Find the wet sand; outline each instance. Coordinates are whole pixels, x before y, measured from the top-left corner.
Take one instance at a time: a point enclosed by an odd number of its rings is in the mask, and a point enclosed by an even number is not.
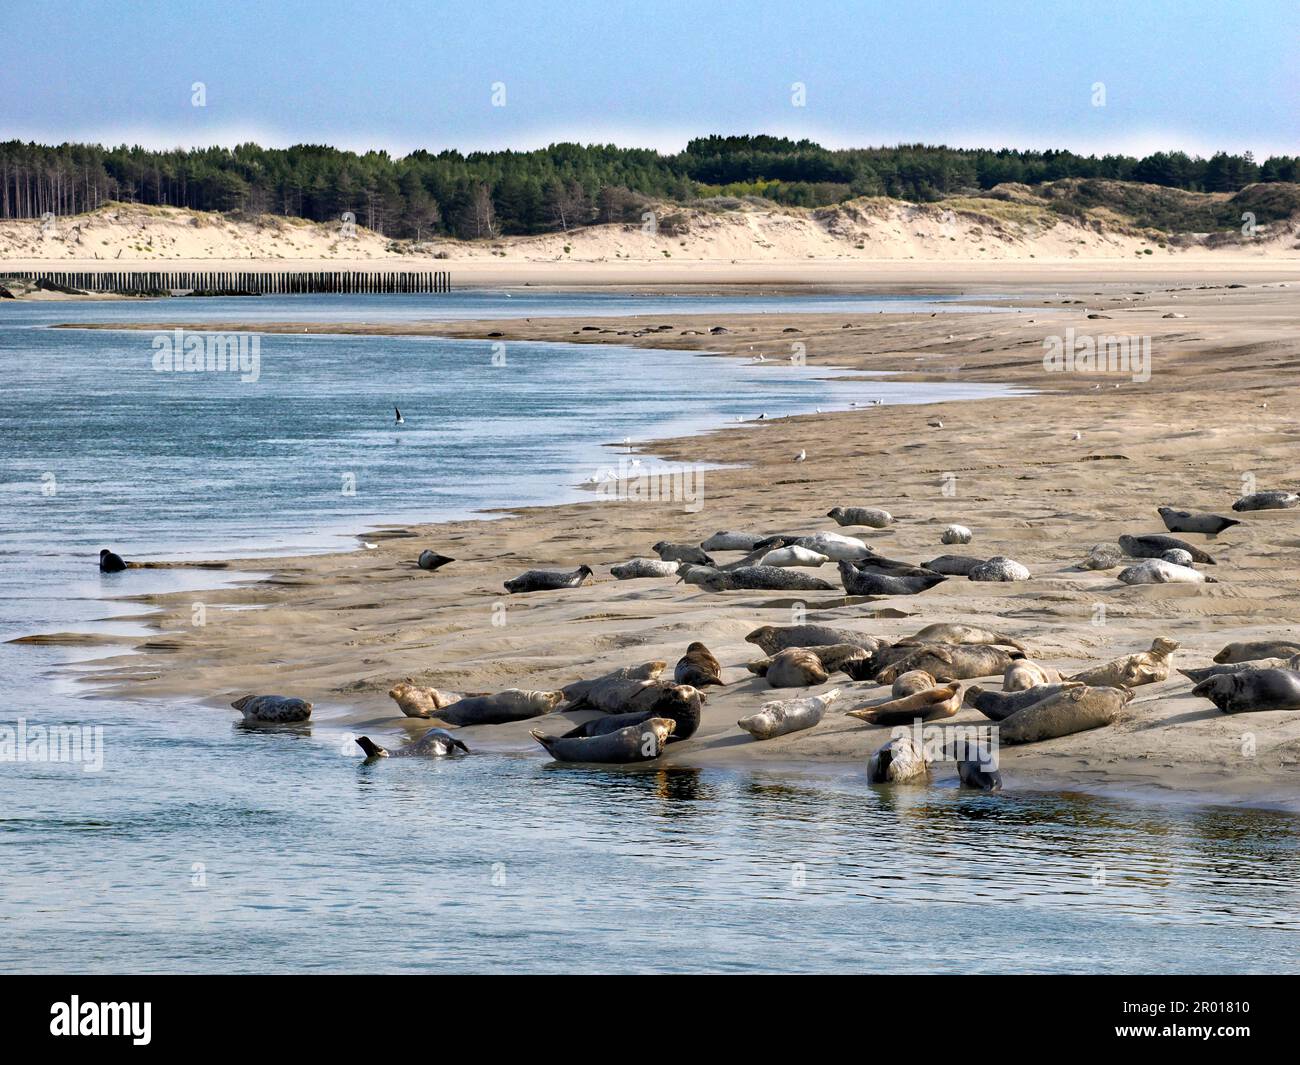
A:
[[[794,603],[806,603],[807,619],[897,639],[935,621],[966,622],[999,629],[1024,641],[1035,659],[1068,671],[1148,648],[1157,635],[1180,641],[1175,666],[1205,666],[1227,641],[1297,637],[1300,617],[1300,510],[1256,512],[1217,538],[1179,534],[1215,555],[1217,584],[1126,587],[1112,571],[1076,570],[1091,546],[1126,533],[1163,533],[1158,505],[1226,513],[1253,475],[1259,489],[1294,488],[1300,430],[1290,386],[1300,361],[1299,283],[1286,268],[1240,282],[1231,271],[1171,282],[1054,280],[1002,314],[758,315],[371,325],[299,322],[255,326],[258,332],[343,332],[628,343],[765,359],[778,374],[798,342],[809,365],[895,372],[917,379],[997,382],[1036,390],[1034,396],[920,406],[875,407],[761,422],[640,447],[642,462],[738,464],[705,472],[703,503],[606,501],[522,510],[497,519],[366,532],[379,549],[250,563],[273,577],[207,595],[209,624],[190,626],[193,593],[150,597],[159,631],[145,653],[98,662],[93,678],[136,696],[198,697],[218,707],[249,691],[275,691],[315,700],[317,721],[393,743],[428,726],[402,717],[386,691],[402,678],[454,691],[549,688],[655,658],[673,664],[692,640],[705,641],[725,666],[726,687],[710,689],[701,730],[664,756],[672,764],[836,766],[856,774],[890,732],[843,716],[846,709],[887,698],[887,688],[837,675],[818,688],[773,690],[744,667],[762,654],[743,637],[759,624],[789,624]],[[1229,716],[1190,694],[1192,683],[1179,674],[1139,689],[1121,722],[1107,728],[1001,752],[1007,789],[1049,788],[1300,808],[1300,711]],[[919,596],[860,600],[836,592],[706,592],[670,579],[615,581],[608,566],[652,553],[656,540],[699,541],[720,529],[797,533],[831,530],[860,536],[883,554],[920,563],[944,553],[1011,556],[1032,570],[1028,583],[988,584],[954,578]],[[1044,372],[1043,339],[1066,331],[1151,336],[1151,375]],[[759,744],[734,725],[763,702],[832,688],[844,696],[816,729]],[[507,597],[501,582],[531,567],[573,568],[583,562],[596,570],[595,583],[576,590]],[[471,748],[517,750],[544,759],[527,730],[561,731],[568,717],[462,730]],[[885,531],[838,529],[825,513],[836,504],[886,507],[899,520]],[[457,563],[430,575],[410,564],[424,546],[455,556]],[[972,545],[948,549],[938,539],[951,521],[974,529]],[[976,711],[964,708],[950,723],[986,723]],[[709,388],[708,362],[700,361],[699,386]],[[813,573],[840,585],[831,565]]]

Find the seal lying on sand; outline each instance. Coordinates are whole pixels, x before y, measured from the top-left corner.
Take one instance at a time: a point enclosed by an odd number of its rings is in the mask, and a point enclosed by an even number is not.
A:
[[[1159,559],[1167,550],[1178,549],[1187,552],[1195,562],[1212,565],[1216,562],[1208,553],[1193,545],[1176,537],[1154,534],[1138,536],[1122,535],[1117,539],[1120,547],[1129,557]]]
[[[1236,673],[1210,677],[1197,685],[1192,694],[1207,698],[1223,712],[1230,714],[1276,710],[1300,710],[1300,672],[1290,669],[1267,668],[1247,670]]]
[[[752,551],[761,537],[756,534],[731,531],[718,531],[699,545],[702,551]]]
[[[1023,564],[1004,556],[995,556],[971,568],[967,575],[969,580],[979,582],[1007,582],[1026,581],[1031,579],[1031,573]]]
[[[928,644],[917,646],[911,653],[878,671],[875,678],[878,683],[890,684],[904,673],[913,670],[923,670],[942,683],[979,677],[1003,675],[1012,661],[1024,657],[1022,652],[1010,651],[991,645],[951,645]]]
[[[1010,744],[1030,743],[1072,734],[1112,724],[1133,696],[1132,688],[1094,687],[1082,685],[1064,689],[1011,715],[1000,722],[999,742]]]
[[[848,526],[867,527],[879,529],[885,528],[893,522],[893,516],[887,511],[876,508],[848,507],[836,506],[829,511],[826,516],[830,517],[841,527]]]
[[[548,736],[535,729],[530,733],[555,760],[565,762],[622,764],[654,760],[660,756],[675,727],[673,720],[655,717],[609,734],[587,737]]]
[[[1052,667],[1027,659],[1013,661],[1006,669],[1003,676],[1003,692],[1021,691],[1039,686],[1058,683],[1062,680],[1059,672]]]
[[[1122,563],[1127,557],[1117,544],[1109,543],[1098,543],[1091,548],[1088,556],[1076,567],[1081,570],[1101,570],[1110,569]]]
[[[765,552],[757,561],[757,565],[786,568],[795,567],[817,568],[831,561],[826,555],[798,546],[790,546]]]
[[[551,713],[563,698],[563,692],[508,689],[501,692],[485,696],[467,697],[437,711],[433,716],[449,724],[460,726],[487,724],[496,724],[527,719]]]
[[[946,545],[967,544],[973,540],[973,532],[967,527],[955,523],[946,527],[940,537],[941,543]]]
[[[127,567],[127,563],[117,554],[107,549],[102,549],[99,554],[99,571],[109,573],[123,572]]]
[[[1171,668],[1171,656],[1179,646],[1178,642],[1163,638],[1156,638],[1148,651],[1121,657],[1072,675],[1067,679],[1088,685],[1130,688],[1167,679]]]
[[[945,576],[938,574],[930,576],[892,576],[860,571],[847,561],[839,561],[838,566],[843,587],[848,594],[870,596],[913,595],[918,594],[946,580]]]
[[[949,623],[936,623],[924,627],[916,633],[897,642],[896,646],[904,646],[933,643],[957,645],[1004,645],[1023,652],[1027,650],[1022,643],[1000,632],[963,624]]]
[[[937,683],[930,673],[923,670],[912,670],[898,676],[893,682],[891,689],[891,695],[896,699],[901,698],[936,687]]]
[[[667,718],[674,723],[675,728],[668,742],[679,742],[690,738],[699,729],[702,713],[702,699],[692,697],[698,694],[694,688],[686,685],[673,685],[659,689],[654,700],[654,708],[611,714],[588,721],[563,734],[564,738],[590,737],[609,734],[630,726],[643,724],[653,718]]]
[[[698,688],[665,680],[646,680],[611,676],[602,679],[583,690],[579,697],[570,701],[565,710],[588,708],[611,714],[651,711],[656,715],[671,718],[683,723],[693,718],[697,725],[706,696]]]
[[[886,645],[886,641],[874,636],[852,630],[820,625],[798,625],[785,627],[761,626],[748,634],[744,639],[759,646],[768,656],[791,647],[815,647],[842,644],[853,644],[873,652]]]
[[[600,687],[624,681],[644,681],[657,679],[667,667],[666,661],[652,661],[617,669],[593,679],[573,682],[562,688],[563,697],[569,702],[571,708],[581,705],[589,693]]]
[[[1189,532],[1216,535],[1233,526],[1240,525],[1240,521],[1205,512],[1176,510],[1167,506],[1156,508],[1169,532]]]
[[[1300,670],[1300,654],[1287,658],[1274,658],[1254,659],[1241,662],[1220,664],[1202,668],[1180,669],[1177,671],[1197,684],[1214,676],[1233,674],[1252,669],[1282,668],[1296,670]]]
[[[1191,568],[1162,558],[1148,558],[1139,564],[1125,568],[1117,575],[1117,579],[1126,584],[1133,585],[1176,583],[1196,584],[1201,583],[1218,583],[1216,579]]]
[[[1295,493],[1284,491],[1264,491],[1246,495],[1238,499],[1232,506],[1233,512],[1241,512],[1276,509],[1289,509],[1300,505],[1300,496]]]
[[[656,577],[667,577],[677,575],[679,563],[672,561],[666,561],[636,557],[624,563],[611,566],[610,572],[616,579],[623,580]]]
[[[677,544],[664,541],[659,541],[651,547],[662,561],[683,562],[714,567],[716,562],[703,550],[694,544]]]
[[[287,723],[303,721],[309,718],[313,707],[312,703],[298,698],[269,695],[248,695],[233,702],[231,706],[242,713],[245,722],[272,723]]]
[[[685,654],[676,665],[674,675],[676,683],[701,688],[711,685],[723,686],[720,663],[702,642],[696,641],[689,645]]]
[[[708,591],[751,590],[835,591],[834,586],[824,580],[787,568],[768,566],[750,566],[724,571],[693,564],[683,575],[683,579]]]
[[[909,736],[900,736],[892,739],[870,756],[867,770],[869,782],[875,784],[920,781],[928,778],[928,766],[923,752]]]
[[[984,564],[989,560],[972,556],[953,555],[949,554],[937,558],[922,564],[922,568],[948,576],[968,576],[973,569]]]
[[[774,656],[749,665],[750,671],[766,678],[771,687],[789,687],[812,686],[825,682],[828,678],[828,674],[815,650],[802,648],[791,648],[779,652]]]
[[[1259,659],[1278,657],[1290,657],[1300,652],[1300,644],[1284,640],[1273,641],[1235,642],[1228,644],[1215,655],[1214,662],[1218,664],[1244,662]]]
[[[448,756],[458,751],[469,753],[469,748],[460,740],[444,729],[434,728],[425,733],[420,739],[413,743],[393,751],[388,750],[376,744],[365,736],[357,737],[356,742],[361,748],[368,759],[401,756],[415,756],[438,757]]]
[[[867,706],[848,711],[846,716],[854,717],[876,725],[889,727],[906,724],[916,720],[929,721],[953,716],[959,711],[962,701],[960,683],[954,682],[873,706]]]
[[[427,718],[436,715],[436,712],[465,698],[462,694],[446,693],[430,687],[416,686],[408,680],[397,684],[387,694],[395,701],[405,716],[416,718]]]
[[[504,586],[511,594],[579,587],[594,575],[590,567],[583,565],[573,571],[543,570],[530,570],[515,578],[504,582]]]
[[[823,554],[833,561],[852,561],[866,558],[873,553],[863,540],[836,533],[823,532],[812,535],[794,537],[784,536],[771,537],[756,544],[756,548],[774,549],[779,547],[798,546]]]
[[[756,713],[740,719],[737,723],[740,728],[749,733],[757,740],[765,740],[812,728],[822,720],[828,706],[840,696],[840,689],[836,688],[817,696],[764,703]]]
[[[422,551],[417,560],[417,567],[427,571],[434,571],[456,560],[440,554],[431,550],[427,549]]]
[[[1015,713],[1069,688],[1083,686],[1078,682],[1062,682],[1055,684],[1042,686],[1011,693],[988,691],[976,685],[967,688],[963,700],[965,705],[973,707],[990,720],[1001,721]]]

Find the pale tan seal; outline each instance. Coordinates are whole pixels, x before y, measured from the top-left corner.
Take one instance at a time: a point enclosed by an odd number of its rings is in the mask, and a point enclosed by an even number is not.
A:
[[[868,763],[868,778],[871,783],[899,783],[924,781],[928,776],[929,769],[924,753],[909,736],[904,735],[893,738],[870,756]]]
[[[1163,638],[1157,638],[1148,651],[1124,656],[1080,672],[1066,678],[1086,685],[1130,688],[1167,679],[1171,668],[1171,656],[1179,646],[1178,642]]]
[[[765,740],[812,728],[822,720],[829,705],[839,698],[840,692],[838,688],[816,696],[769,702],[762,705],[758,712],[741,719],[737,723],[740,728],[748,732],[757,740]]]
[[[1037,742],[1113,724],[1133,696],[1132,688],[1078,686],[1066,688],[1009,716],[1000,722],[998,735],[1000,743],[1015,744]]]
[[[939,686],[873,706],[866,706],[848,711],[846,716],[855,717],[875,725],[889,727],[910,723],[915,720],[927,721],[954,716],[961,707],[961,685],[957,681],[943,686]]]
[[[446,692],[430,687],[417,686],[409,680],[394,685],[387,694],[395,701],[405,716],[416,718],[427,718],[435,715],[437,711],[464,698],[462,694]]]
[[[936,682],[932,675],[923,670],[912,670],[901,675],[892,682],[891,695],[895,698],[902,698],[920,692],[926,691],[937,686]]]
[[[825,682],[829,675],[814,650],[803,648],[791,648],[779,652],[772,657],[749,665],[750,672],[765,677],[771,687],[801,687],[812,686]]]
[[[930,644],[917,646],[911,653],[880,670],[875,677],[878,683],[890,684],[904,673],[918,669],[930,673],[937,681],[944,682],[1002,675],[1013,660],[1023,656],[1019,651],[1008,651],[1000,647],[985,644],[973,645],[951,645]]]
[[[953,623],[937,623],[926,626],[913,635],[899,641],[897,645],[908,645],[926,643],[933,643],[957,645],[970,644],[974,645],[983,644],[1008,646],[1021,651],[1026,651],[1025,646],[1017,640],[1000,632],[970,625]]]
[[[1003,692],[1021,691],[1038,686],[1058,683],[1062,680],[1059,672],[1052,667],[1027,659],[1021,659],[1010,663],[1003,674]]]

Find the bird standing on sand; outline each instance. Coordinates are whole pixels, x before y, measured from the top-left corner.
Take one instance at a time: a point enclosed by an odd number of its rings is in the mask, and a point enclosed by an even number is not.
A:
[[[804,462],[806,459],[806,450],[801,449],[799,453],[793,458],[796,463]]]
[[[404,424],[404,420],[399,408],[395,407],[395,424],[399,425]]]

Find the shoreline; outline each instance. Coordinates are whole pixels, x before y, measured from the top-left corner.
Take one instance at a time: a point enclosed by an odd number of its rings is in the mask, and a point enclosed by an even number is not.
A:
[[[462,665],[435,665],[413,672],[405,667],[415,665],[417,656],[407,654],[385,654],[381,670],[370,670],[372,676],[341,683],[340,664],[335,663],[328,696],[323,690],[316,701],[327,704],[348,703],[350,709],[321,716],[322,723],[370,729],[382,735],[386,727],[390,734],[418,731],[426,725],[392,716],[398,713],[384,693],[389,684],[410,673],[424,673],[419,682],[443,687],[473,687],[473,690],[499,690],[508,686],[549,687],[654,657],[673,660],[692,638],[704,639],[724,661],[729,688],[712,690],[723,693],[705,706],[705,725],[690,742],[669,749],[668,755],[655,765],[717,765],[743,768],[746,765],[792,768],[806,758],[818,765],[831,764],[842,768],[861,762],[867,751],[887,739],[888,731],[847,726],[834,713],[814,731],[760,744],[719,742],[741,736],[734,728],[733,707],[755,710],[759,702],[769,698],[790,696],[797,693],[756,687],[743,669],[744,661],[760,656],[755,648],[742,642],[743,630],[771,621],[770,612],[787,608],[761,593],[725,593],[716,597],[685,586],[653,581],[610,582],[602,571],[611,563],[647,552],[648,544],[657,538],[644,527],[653,520],[653,528],[663,531],[664,523],[673,526],[669,539],[679,538],[676,532],[688,522],[670,511],[664,512],[663,507],[634,507],[634,513],[620,515],[621,522],[612,520],[616,516],[591,514],[589,510],[606,506],[626,510],[627,506],[591,502],[505,510],[502,518],[406,527],[421,537],[421,546],[442,547],[451,542],[484,542],[512,548],[518,560],[493,566],[481,559],[467,558],[465,579],[455,576],[459,563],[436,575],[419,573],[415,580],[424,585],[419,592],[448,590],[451,600],[474,600],[479,611],[492,599],[507,599],[499,592],[499,581],[532,565],[565,565],[560,551],[523,550],[525,546],[536,549],[538,544],[522,544],[518,526],[531,524],[554,534],[566,528],[579,516],[591,520],[594,516],[601,533],[611,542],[608,549],[592,547],[592,561],[601,580],[577,592],[554,593],[551,597],[511,597],[507,607],[512,613],[518,607],[527,619],[528,628],[547,631],[526,633],[514,640],[517,631],[502,640],[501,635],[481,632],[481,616],[475,625],[464,624],[465,607],[451,608],[458,622],[443,630],[426,631],[425,636],[448,638],[452,643],[464,643],[466,652],[473,652]],[[1163,751],[1159,747],[1138,753],[1137,764],[1114,768],[1117,761],[1133,763],[1105,741],[1117,734],[1118,726],[1038,745],[1037,748],[1054,748],[1049,752],[1027,748],[1004,750],[1004,771],[1009,785],[1041,790],[1043,780],[1057,785],[1046,790],[1085,790],[1091,793],[1121,797],[1131,788],[1159,793],[1172,787],[1176,796],[1191,796],[1193,801],[1263,804],[1267,808],[1298,809],[1292,795],[1280,795],[1275,792],[1294,787],[1296,776],[1291,750],[1300,749],[1300,728],[1281,720],[1278,728],[1272,722],[1285,714],[1252,715],[1253,723],[1262,726],[1268,718],[1268,730],[1277,742],[1274,761],[1266,766],[1226,762],[1223,749],[1212,751],[1216,780],[1206,780],[1205,767],[1197,763],[1194,745],[1191,751],[1185,742]],[[1064,659],[1080,666],[1122,653],[1145,649],[1153,636],[1166,634],[1150,616],[1139,626],[1140,613],[1107,626],[1106,640],[1086,631],[1070,631],[1078,627],[1079,620],[1062,617],[1060,612],[1013,601],[1022,596],[997,594],[1001,588],[971,585],[969,588],[957,588],[958,584],[970,585],[970,582],[952,581],[923,596],[869,604],[868,611],[883,607],[886,612],[903,610],[914,617],[887,616],[870,620],[864,631],[897,636],[935,620],[973,620],[1010,629],[1014,634],[1034,640],[1034,632],[1013,627],[1019,619],[1046,620],[1062,625],[1062,631],[1042,635],[1035,642],[1045,645],[1036,657],[1057,665]],[[363,627],[384,629],[388,641],[403,642],[413,602],[409,592],[400,586],[412,578],[394,572],[397,553],[390,549],[403,540],[382,540],[379,550],[342,553],[287,558],[258,558],[262,571],[268,562],[281,575],[292,575],[315,590],[300,594],[285,588],[280,596],[258,583],[240,589],[240,602],[261,602],[269,612],[282,611],[287,604],[295,609],[319,612],[329,600],[334,610],[350,610],[350,621],[366,620]],[[901,330],[911,342],[910,351],[882,353],[868,368],[888,369],[898,367],[917,375],[919,379],[953,379],[953,362],[961,358],[960,377],[966,380],[986,379],[1000,369],[1003,383],[1015,384],[1008,379],[1005,346],[977,354],[996,354],[994,358],[971,360],[964,353],[974,338],[963,338],[945,348],[945,343],[934,336],[935,321],[945,329],[958,325],[983,327],[975,332],[986,332],[990,327],[982,321],[954,323],[953,318],[899,322],[910,315],[890,315],[891,321],[873,323],[873,339]],[[925,559],[943,551],[937,544],[937,529],[923,520],[925,509],[936,510],[939,498],[935,492],[918,493],[919,485],[910,482],[901,498],[923,499],[925,505],[892,503],[888,488],[850,487],[842,476],[822,476],[811,479],[827,483],[818,485],[820,491],[834,493],[823,496],[826,507],[835,502],[885,506],[902,519],[899,524],[881,533],[868,533],[866,538],[886,555]],[[777,501],[783,516],[780,520],[772,520],[770,529],[753,519],[744,524],[727,519],[732,514],[746,515],[758,509],[745,496],[762,495],[756,488],[756,474],[785,471],[784,464],[770,460],[769,455],[751,457],[754,461],[740,469],[719,470],[709,478],[724,482],[723,506],[728,516],[715,512],[715,516],[694,522],[693,532],[712,525],[702,535],[707,536],[715,528],[757,526],[760,530],[787,531],[795,523],[802,532],[826,527],[831,523],[816,517],[826,509],[816,510],[788,498]],[[768,345],[783,337],[777,330],[787,328],[787,320],[798,320],[794,326],[817,338],[816,355],[809,349],[809,364],[841,366],[845,339],[840,315],[707,316],[726,319],[734,332],[726,337],[689,338],[692,342],[702,338],[710,347],[730,348],[724,355],[743,355],[740,345],[754,338]],[[925,427],[925,418],[907,417],[906,411],[921,409],[927,415],[936,409],[911,405],[877,409],[872,411],[905,441],[905,432],[917,436],[917,443],[903,442],[903,450],[919,450],[926,459],[933,443],[947,443],[947,437],[959,435],[974,444],[992,434],[995,444],[1000,434],[976,431],[983,421],[997,421],[1000,412],[986,411],[991,405],[972,400],[952,401],[944,406],[945,431],[936,432]],[[1108,538],[1105,535],[1088,533],[1076,545],[1076,556],[1055,559],[1059,566],[1052,567],[1050,561],[1030,556],[1026,536],[1017,536],[1013,529],[997,529],[993,539],[980,535],[971,549],[981,554],[1000,536],[1012,549],[996,551],[1020,558],[1034,570],[1035,579],[1023,588],[1027,597],[1037,586],[1047,581],[1051,594],[1068,597],[1101,586],[1114,586],[1113,572],[1065,574],[1060,568],[1080,559],[1092,543]],[[824,428],[842,432],[847,436],[861,436],[861,429],[851,424],[868,413],[859,411],[791,416],[766,423],[757,431],[787,460],[801,441],[809,448],[810,461],[799,471],[801,475],[816,473],[815,433]],[[523,321],[442,323],[424,328],[440,336],[482,336],[489,332],[517,331],[517,339],[572,341],[575,324],[582,320],[538,319],[526,324]],[[708,460],[727,462],[726,456],[737,452],[736,441],[716,431],[671,440],[646,442],[638,448],[638,454],[649,451],[670,461]],[[1166,700],[1184,716],[1207,708],[1216,718],[1199,718],[1218,723],[1240,723],[1241,718],[1230,719],[1198,700],[1186,696],[1190,686],[1182,677],[1137,690],[1134,707],[1144,707],[1141,724],[1157,712],[1152,703],[1163,705]],[[214,662],[191,633],[173,633],[182,645],[178,654],[152,655],[155,666],[182,662],[198,668],[208,679],[208,690],[220,686],[219,679],[246,668],[256,673],[256,661],[250,661],[246,642],[243,662],[230,663],[227,669]],[[1088,391],[1087,382],[1059,382],[1060,387],[1031,397],[1018,397],[1015,406],[1026,416],[1014,435],[1023,437],[1031,424],[1041,433],[1043,416],[1060,418],[1063,401],[1069,403],[1071,394]],[[465,738],[475,737],[484,749],[534,749],[526,729],[545,722],[521,722],[514,725],[471,728]],[[328,630],[310,631],[311,625],[294,632],[289,643],[305,658],[292,663],[291,669],[302,675],[330,673],[328,665],[319,661],[307,649],[322,640],[327,644],[336,636]],[[1242,358],[1226,375],[1233,378],[1235,388],[1226,391],[1227,381],[1214,380],[1214,394],[1235,397],[1237,392],[1263,388],[1279,389],[1276,380],[1255,379],[1264,368],[1254,361]],[[827,602],[820,609],[809,603],[809,619],[838,624],[846,621],[861,629],[869,614],[864,614],[862,605],[842,606]],[[1200,391],[1195,358],[1173,375],[1168,390],[1152,388],[1151,393],[1185,399]],[[583,616],[574,614],[584,608],[608,611],[601,618],[619,617],[619,611],[633,611],[622,615],[623,622],[602,646]],[[126,678],[110,666],[100,679],[110,680],[115,674],[119,682],[133,688],[133,695],[161,694],[170,688],[172,694],[181,694],[174,682],[170,684],[160,675],[154,683]],[[1082,465],[1091,467],[1084,487],[1096,492],[1099,477],[1095,474],[1108,461],[1120,462],[1111,456],[1129,445],[1119,440],[1106,440],[1106,447],[1083,449],[1103,452]],[[1200,640],[1194,651],[1181,653],[1177,665],[1203,664],[1229,637],[1225,628],[1221,638],[1213,634]],[[1220,509],[1232,500],[1212,503],[1205,499],[1206,487],[1199,484],[1186,493],[1200,498],[1167,498],[1151,502],[1152,507],[1168,501],[1171,505],[1200,506],[1204,502],[1208,509]],[[152,618],[159,632],[171,632],[166,626],[181,608],[168,601],[169,596],[149,597],[160,612]],[[849,682],[836,685],[855,694],[841,705],[846,708],[884,693],[870,685]],[[1173,602],[1186,598],[1187,589],[1178,586],[1160,586],[1158,589],[1129,589],[1125,594],[1131,600],[1152,592]],[[1235,290],[1231,295],[1237,300],[1249,297],[1254,306],[1263,301],[1269,314],[1283,293],[1261,293],[1258,288]],[[501,658],[505,645],[517,642],[534,652],[549,641],[553,654],[528,654],[513,666],[509,658]],[[363,604],[364,593],[378,581],[383,585],[372,589],[407,600],[399,605],[386,604],[387,610],[377,610],[371,594],[371,603]],[[1229,293],[1204,292],[1194,299],[1189,293],[1180,297],[1179,308],[1197,305],[1205,313],[1213,310],[1213,300]],[[374,327],[357,327],[354,331],[344,324],[321,324],[323,332],[410,332],[414,323],[377,331]],[[1126,515],[1128,525],[1116,531],[1160,531],[1158,522]],[[1269,631],[1276,636],[1283,636],[1297,621],[1295,611],[1288,611]],[[347,573],[341,604],[322,577]],[[919,374],[912,354],[921,344],[942,348],[921,357],[928,365]],[[692,628],[673,637],[642,622],[677,621],[668,630]],[[769,494],[782,484],[790,485],[784,496],[810,494],[796,486],[808,482],[786,481],[767,486]],[[1141,761],[1161,757],[1173,759],[1160,767],[1170,771],[1151,774]],[[1124,419],[1123,410],[1116,411],[1113,396],[1095,397],[1105,404],[1108,418]],[[1226,326],[1232,322],[1218,322],[1220,337],[1203,338],[1202,342],[1212,347],[1226,339]],[[601,342],[643,344],[647,337],[620,341],[617,337],[592,335]],[[665,340],[677,343],[655,345],[695,351],[680,342],[685,338],[665,336]],[[1196,727],[1198,742],[1224,730]],[[1274,333],[1294,325],[1286,313],[1281,314]],[[1011,428],[1003,415],[1005,446],[1013,447]],[[244,618],[234,617],[236,628],[252,624],[247,616],[262,611],[243,612]],[[640,614],[652,603],[664,612],[654,617]],[[675,322],[691,317],[686,315],[654,315],[655,318]],[[1278,519],[1267,514],[1258,523],[1265,531]],[[1186,736],[1177,736],[1177,729],[1161,728],[1166,738],[1186,740]],[[457,684],[455,678],[478,679],[482,685]],[[975,712],[965,710],[952,723],[967,723],[968,716]],[[1098,435],[1103,439],[1116,434],[1114,427],[1104,428]],[[1169,399],[1156,400],[1155,408],[1168,411]],[[998,323],[993,332],[1008,330],[1013,323]],[[480,586],[497,578],[496,592]],[[1174,322],[1174,328],[1185,337],[1187,325]],[[1151,326],[1151,314],[1141,314],[1142,323]],[[1126,400],[1143,395],[1130,388]],[[619,320],[591,319],[604,326]],[[835,323],[811,321],[816,318],[835,318]],[[983,507],[985,501],[975,497],[972,506]],[[845,598],[820,592],[821,599]],[[829,333],[832,327],[841,327],[841,336]],[[1213,586],[1220,594],[1232,585]],[[223,696],[212,696],[210,702],[219,705]],[[552,667],[546,665],[546,658],[553,657],[556,661]],[[132,665],[140,664],[139,656],[131,655]],[[490,670],[484,657],[496,659]],[[975,610],[977,617],[967,617],[965,610]],[[671,655],[668,644],[681,646]],[[935,535],[916,535],[922,528]],[[386,526],[376,526],[375,539]],[[1222,749],[1223,735],[1214,739]],[[473,527],[491,524],[495,530]],[[328,568],[324,563],[331,560],[338,565]],[[750,323],[749,318],[761,318],[761,323]],[[1109,310],[1133,310],[1133,308],[1104,308]],[[741,444],[740,452],[753,452]],[[1039,463],[1026,463],[1026,471]],[[1157,441],[1142,440],[1148,447]],[[354,674],[366,671],[353,666]],[[390,615],[385,622],[377,614]],[[563,535],[552,535],[552,539],[564,539]],[[835,685],[822,685],[815,692]],[[1224,376],[1222,366],[1215,376]],[[257,323],[259,332],[268,328]],[[1106,593],[1092,591],[1087,594],[1102,595]],[[977,714],[971,721],[983,721]],[[583,652],[576,660],[574,651]],[[1152,731],[1154,724],[1141,731]],[[960,513],[950,519],[961,520]],[[422,603],[427,596],[417,595]],[[1068,465],[1080,465],[1077,459]]]

